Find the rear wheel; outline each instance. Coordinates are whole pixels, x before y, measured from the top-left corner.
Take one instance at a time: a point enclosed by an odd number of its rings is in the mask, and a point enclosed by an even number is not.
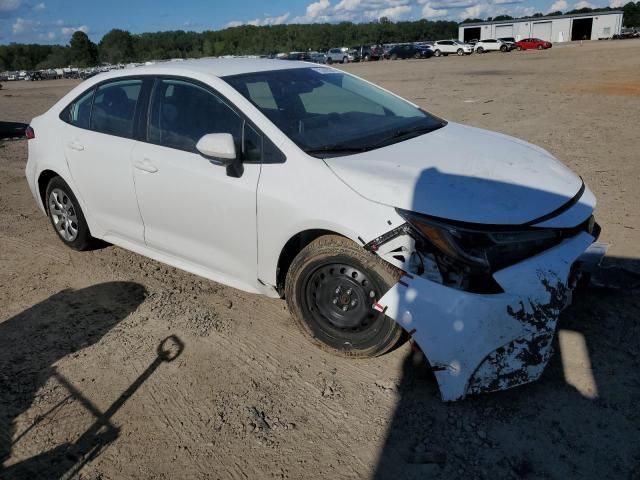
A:
[[[366,62],[370,61],[370,57],[369,55],[365,55],[363,60]]]
[[[54,177],[50,181],[47,187],[45,195],[45,203],[48,216],[55,231],[64,244],[73,249],[80,251],[90,249],[94,240],[90,233],[89,228],[77,199],[65,181],[60,177]]]
[[[397,60],[398,56],[396,53],[393,53],[390,57],[391,60]]]
[[[538,50],[542,50],[543,48],[543,46],[542,45],[538,45],[537,48]]]
[[[343,57],[342,62],[344,64],[348,63],[349,61],[348,57],[344,56],[346,57]]]
[[[385,353],[397,344],[403,333],[402,328],[390,318],[372,308],[373,303],[398,281],[400,275],[395,268],[344,237],[329,235],[319,238],[303,249],[294,260],[287,275],[285,293],[289,308],[296,323],[301,330],[313,343],[335,354],[356,357],[373,357]]]
[[[331,57],[329,57],[328,59],[327,57],[326,63],[330,65],[334,62],[333,61]]]
[[[503,45],[500,47],[500,51],[502,52],[506,52],[507,50],[507,46]]]
[[[521,51],[524,49],[520,46],[515,47],[517,48],[517,51]]]

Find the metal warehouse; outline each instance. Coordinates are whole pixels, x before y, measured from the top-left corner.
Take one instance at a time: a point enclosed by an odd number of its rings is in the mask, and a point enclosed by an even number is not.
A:
[[[596,40],[602,38],[609,38],[621,32],[623,11],[612,10],[612,11],[562,15],[543,17],[535,17],[509,20],[494,21],[459,24],[459,40],[466,42],[477,39],[481,40],[495,38],[514,37],[516,41],[527,38],[537,38],[552,42],[562,42],[580,40]]]

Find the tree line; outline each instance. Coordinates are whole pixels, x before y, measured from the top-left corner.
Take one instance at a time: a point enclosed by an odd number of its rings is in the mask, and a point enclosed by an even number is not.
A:
[[[11,70],[36,70],[68,66],[87,67],[105,63],[113,64],[177,58],[198,58],[208,56],[258,54],[274,54],[280,52],[315,50],[322,51],[338,46],[351,46],[381,43],[391,43],[458,38],[458,23],[451,21],[435,21],[425,20],[392,22],[385,17],[378,21],[356,24],[349,22],[334,24],[296,24],[265,26],[255,26],[245,25],[217,31],[191,32],[175,31],[135,34],[114,28],[104,36],[98,44],[93,43],[84,32],[78,31],[74,33],[68,45],[9,44],[0,46],[0,71]],[[640,1],[627,3],[622,9],[624,13],[624,27],[640,27]],[[565,13],[584,13],[613,10],[607,7],[597,9],[583,8]],[[509,20],[513,18],[503,15],[486,19],[467,19],[462,23],[488,20]],[[553,12],[546,15],[537,12],[534,16],[551,16],[563,13]]]

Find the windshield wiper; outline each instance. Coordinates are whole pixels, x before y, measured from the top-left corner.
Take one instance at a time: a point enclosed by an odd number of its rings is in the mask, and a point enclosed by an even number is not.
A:
[[[395,130],[392,134],[383,138],[378,142],[369,146],[369,149],[382,147],[395,142],[396,140],[412,138],[423,134],[428,133],[440,128],[440,125],[432,126],[434,125],[429,126],[421,125],[415,127]]]
[[[304,149],[305,153],[312,155],[320,155],[324,154],[331,155],[336,155],[357,153],[361,153],[367,151],[371,149],[371,147],[353,147],[346,145],[329,145],[329,146],[318,148]]]

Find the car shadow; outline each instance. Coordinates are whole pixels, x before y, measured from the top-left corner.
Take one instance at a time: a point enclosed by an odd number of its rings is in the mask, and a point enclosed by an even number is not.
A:
[[[505,391],[470,396],[458,402],[445,403],[440,400],[437,384],[422,353],[414,349],[405,359],[396,393],[397,402],[372,479],[481,478],[640,478],[640,444],[637,440],[640,423],[634,399],[640,398],[639,362],[640,314],[640,259],[606,257],[601,268],[594,270],[592,284],[574,292],[573,305],[564,311],[560,318],[554,345],[555,353],[540,380]],[[483,209],[500,201],[503,216],[511,209],[530,208],[526,201],[561,205],[571,200],[547,191],[489,180],[442,173],[434,168],[422,172],[414,188],[413,211],[425,211],[435,200],[438,211],[452,212],[456,209],[474,213],[480,218],[489,217]],[[460,192],[459,199],[452,195],[452,191]]]
[[[71,397],[81,402],[94,414],[98,410],[56,370],[55,363],[63,358],[97,343],[112,329],[138,307],[146,298],[146,290],[142,285],[131,282],[108,282],[77,290],[66,289],[0,323],[0,478],[59,478],[61,473],[69,470],[69,462],[73,462],[82,455],[76,447],[75,453],[69,450],[69,445],[63,445],[43,454],[7,468],[1,468],[11,455],[12,446],[25,432],[16,435],[15,420],[31,406],[39,389],[53,378],[67,389]],[[85,448],[114,439],[118,432],[113,427],[99,428]]]

